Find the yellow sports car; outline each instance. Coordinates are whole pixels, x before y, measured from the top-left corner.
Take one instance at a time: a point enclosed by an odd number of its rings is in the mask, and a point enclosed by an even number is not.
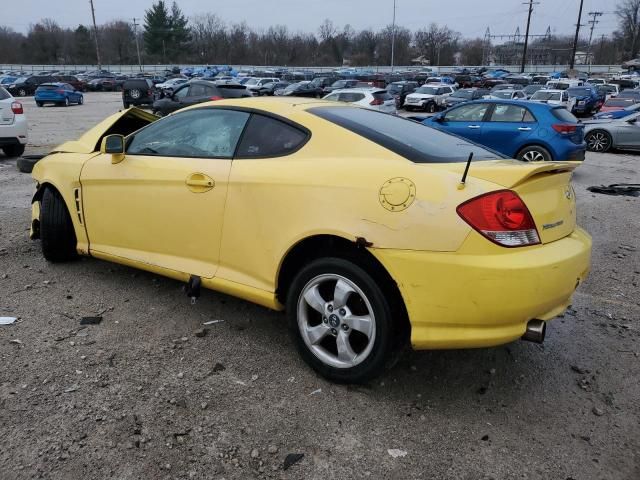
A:
[[[186,282],[190,296],[197,297],[200,285],[288,313],[290,330],[304,360],[324,376],[340,382],[362,382],[380,373],[396,351],[410,341],[414,349],[441,349],[495,346],[522,338],[543,341],[546,322],[562,312],[590,268],[591,237],[576,225],[575,198],[570,182],[575,165],[558,162],[525,163],[512,160],[456,137],[399,117],[350,106],[308,99],[257,98],[211,102],[182,110],[162,119],[133,108],[112,116],[76,140],[59,146],[32,170],[38,186],[33,201],[32,238],[40,239],[44,256],[51,261],[65,261],[81,254],[140,268]]]

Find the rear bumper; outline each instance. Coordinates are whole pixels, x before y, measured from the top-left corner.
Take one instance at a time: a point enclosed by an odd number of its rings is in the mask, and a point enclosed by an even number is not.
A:
[[[14,122],[10,125],[0,125],[0,146],[25,145],[28,139],[28,123],[25,115],[15,115]]]
[[[506,249],[492,244],[473,231],[458,252],[427,252],[399,250],[371,249],[373,253],[389,271],[397,283],[407,308],[411,325],[411,344],[416,349],[439,349],[489,347],[514,341],[522,336],[529,320],[536,319],[547,321],[561,313],[569,306],[573,292],[586,277],[590,268],[591,238],[584,230],[577,228],[569,237],[544,245],[519,249]]]

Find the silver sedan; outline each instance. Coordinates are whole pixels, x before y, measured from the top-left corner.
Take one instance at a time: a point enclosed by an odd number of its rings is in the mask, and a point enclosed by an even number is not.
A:
[[[611,149],[634,150],[640,150],[640,112],[620,119],[588,120],[583,122],[585,125],[585,140],[587,144],[587,150],[602,153]]]

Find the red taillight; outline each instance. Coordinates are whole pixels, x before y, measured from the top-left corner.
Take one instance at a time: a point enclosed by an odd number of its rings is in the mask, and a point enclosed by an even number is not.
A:
[[[13,102],[11,105],[11,109],[14,114],[23,114],[24,112],[22,104],[18,102]]]
[[[148,90],[147,92],[147,96],[150,97],[154,96],[153,95],[153,94],[152,90]]]
[[[64,94],[66,92],[63,90],[56,90],[56,93],[60,94]]]
[[[577,129],[577,125],[565,124],[553,124],[552,127],[555,131],[561,134],[572,134],[576,133]]]
[[[502,190],[485,194],[474,198],[458,206],[457,211],[458,215],[474,229],[496,244],[507,247],[518,247],[539,244],[540,240],[535,223],[527,207],[521,199],[515,192],[508,190]]]
[[[375,99],[370,102],[370,105],[374,106],[383,105],[384,103],[385,102],[381,99]]]
[[[212,98],[211,96],[209,100],[214,101],[223,100],[224,98],[220,96],[213,96]]]

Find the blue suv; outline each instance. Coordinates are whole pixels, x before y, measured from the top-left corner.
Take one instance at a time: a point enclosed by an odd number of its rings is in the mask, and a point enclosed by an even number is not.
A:
[[[575,103],[571,112],[576,115],[591,115],[598,112],[604,103],[605,99],[603,94],[599,93],[596,88],[595,88],[590,85],[586,85],[578,87],[572,87],[567,90],[567,92],[570,98],[575,98]]]
[[[452,108],[423,121],[424,124],[445,132],[452,133],[492,149],[509,157],[525,161],[583,161],[585,156],[584,127],[565,107],[535,102],[506,100],[479,100],[466,103]]]

